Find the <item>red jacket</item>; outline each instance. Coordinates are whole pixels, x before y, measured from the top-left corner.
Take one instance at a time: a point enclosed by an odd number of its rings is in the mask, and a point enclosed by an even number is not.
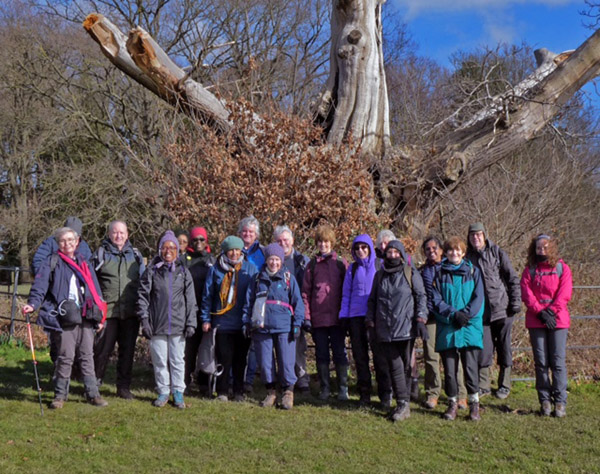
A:
[[[341,305],[342,291],[345,272],[348,264],[345,259],[338,260],[336,252],[332,252],[324,257],[317,255],[307,264],[302,285],[302,297],[305,308],[305,319],[311,321],[312,326],[317,328],[335,326],[339,324],[338,316]]]
[[[562,264],[562,274],[559,278],[556,268],[552,268],[547,262],[538,263],[533,278],[529,267],[524,268],[520,283],[523,301],[527,308],[526,317],[526,328],[544,328],[545,326],[537,316],[540,311],[549,308],[555,312],[557,319],[556,329],[570,328],[570,316],[567,305],[572,296],[572,274],[570,269],[564,261],[560,260]]]

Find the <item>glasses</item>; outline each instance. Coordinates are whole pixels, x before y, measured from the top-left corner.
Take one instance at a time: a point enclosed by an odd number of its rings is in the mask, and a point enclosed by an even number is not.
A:
[[[162,251],[176,251],[177,249],[177,247],[173,245],[166,245],[161,248]]]
[[[360,250],[365,251],[369,250],[369,246],[365,244],[360,244],[362,245],[356,245],[354,248],[355,252],[356,251]]]
[[[200,242],[205,242],[206,239],[202,237],[198,237],[193,239],[192,240],[193,243]]]
[[[61,239],[57,242],[60,244],[68,244],[73,243],[78,239],[74,238],[68,238],[64,239]]]

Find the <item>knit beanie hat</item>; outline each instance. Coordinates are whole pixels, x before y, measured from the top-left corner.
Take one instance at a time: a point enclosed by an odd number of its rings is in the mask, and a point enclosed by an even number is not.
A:
[[[206,240],[208,240],[207,236],[207,232],[205,228],[201,227],[193,227],[189,232],[190,237],[190,241],[200,236],[204,238]]]
[[[278,257],[281,260],[282,264],[285,258],[285,254],[284,250],[279,244],[275,243],[271,243],[263,250],[264,256],[266,261],[269,257],[274,256]]]
[[[170,242],[174,243],[177,249],[178,254],[179,252],[179,243],[173,231],[172,230],[169,230],[165,231],[160,240],[158,246],[158,248],[159,254],[161,249],[165,242]]]
[[[470,225],[468,231],[469,234],[473,232],[483,232],[485,235],[485,229],[483,223],[479,222],[477,222]]]
[[[244,244],[241,238],[231,235],[224,239],[221,245],[221,252],[225,253],[230,250],[234,249],[238,249],[242,250],[244,248]]]
[[[66,220],[64,224],[64,227],[68,227],[74,231],[80,236],[82,235],[82,222],[78,217],[74,216],[69,216]]]

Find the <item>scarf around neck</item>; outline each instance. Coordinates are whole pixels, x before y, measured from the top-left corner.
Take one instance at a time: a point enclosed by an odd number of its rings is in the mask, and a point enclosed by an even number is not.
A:
[[[223,253],[219,258],[219,265],[226,271],[220,288],[219,294],[221,306],[221,309],[210,314],[217,315],[221,315],[232,309],[237,300],[238,274],[243,264],[244,256],[242,255],[238,261],[233,261],[228,258]]]

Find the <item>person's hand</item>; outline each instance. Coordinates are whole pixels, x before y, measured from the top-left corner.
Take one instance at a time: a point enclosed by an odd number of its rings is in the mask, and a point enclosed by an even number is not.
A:
[[[556,315],[553,310],[549,309],[551,308],[545,308],[547,309],[541,311],[537,316],[545,325],[547,328],[552,330],[556,328]]]
[[[208,322],[204,322],[202,325],[202,331],[206,333],[207,332],[209,332],[211,328],[211,324]]]
[[[312,325],[310,320],[304,319],[302,323],[302,329],[311,334],[312,334]]]
[[[420,337],[424,342],[428,340],[429,336],[426,325],[425,324],[421,318],[417,318],[417,337]]]
[[[300,336],[300,327],[298,326],[293,326],[292,330],[290,334],[290,342],[295,341],[297,341]]]
[[[245,338],[248,339],[251,337],[251,330],[250,325],[246,324],[244,324],[242,328],[242,331]]]
[[[142,318],[142,336],[146,338],[147,339],[151,339],[152,337],[152,331],[149,322],[148,318],[144,318],[143,320]]]
[[[370,344],[372,344],[376,342],[376,338],[375,325],[373,321],[366,321],[365,323],[367,335],[367,339]]]
[[[516,306],[516,305],[507,310],[507,316],[510,317],[514,317],[518,315],[521,311],[521,307],[520,305]]]
[[[186,326],[185,329],[185,334],[184,334],[186,339],[189,338],[190,338],[195,334],[196,330],[196,328],[190,326]]]
[[[23,306],[22,311],[24,315],[28,313],[30,313],[34,311],[34,310],[33,306],[27,304]]]
[[[455,325],[460,328],[466,327],[469,323],[470,318],[469,318],[468,314],[462,311],[457,311],[455,314]]]
[[[100,332],[104,329],[105,325],[104,323],[98,323],[98,325],[96,327],[96,332]]]

